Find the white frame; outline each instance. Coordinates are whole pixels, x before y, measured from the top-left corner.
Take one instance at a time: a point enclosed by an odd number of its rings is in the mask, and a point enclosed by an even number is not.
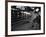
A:
[[[45,32],[44,31],[43,25],[44,27],[43,23],[44,25],[43,15],[44,17],[43,12],[44,12],[43,9],[43,4],[38,4],[32,3],[34,4],[30,3],[22,3],[12,2],[8,2],[8,35],[14,35],[25,34],[32,34],[41,33]],[[23,31],[11,31],[11,6],[15,5],[13,6],[17,5],[24,6],[29,6],[36,7],[34,6],[41,7],[41,30],[31,30],[25,31],[27,30]]]

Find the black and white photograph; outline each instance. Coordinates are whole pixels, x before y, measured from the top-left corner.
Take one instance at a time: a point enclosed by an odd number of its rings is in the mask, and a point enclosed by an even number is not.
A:
[[[15,31],[22,30],[40,30],[41,28],[41,23],[40,25],[41,18],[40,14],[41,16],[41,7],[36,7],[24,6],[11,6],[11,31]]]
[[[8,2],[8,35],[13,35],[26,34],[31,34],[44,33],[44,5],[42,4],[29,3],[25,3],[15,2]]]

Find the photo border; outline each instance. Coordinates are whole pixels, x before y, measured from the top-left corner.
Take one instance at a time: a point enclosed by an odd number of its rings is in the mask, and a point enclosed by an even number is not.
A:
[[[38,35],[45,34],[45,3],[43,2],[33,2],[21,1],[9,1],[5,0],[5,35],[6,37],[9,36],[21,36],[32,35]],[[43,18],[44,24],[44,32],[42,33],[30,34],[26,34],[14,35],[8,35],[8,2],[15,2],[26,3],[32,3],[39,4],[43,4],[44,6],[44,10],[43,8],[44,14],[43,13],[44,16],[44,20]]]

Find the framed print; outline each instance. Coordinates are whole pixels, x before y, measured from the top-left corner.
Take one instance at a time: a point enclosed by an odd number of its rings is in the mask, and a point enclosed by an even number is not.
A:
[[[35,35],[40,34],[44,34],[45,32],[45,8],[44,10],[45,6],[45,3],[41,2],[28,2],[16,1],[8,1],[7,4],[7,9],[6,7],[7,11],[6,9],[7,13],[7,19],[6,23],[7,21],[6,25],[7,23],[6,28],[6,34],[9,35],[16,35],[14,36],[23,35],[33,35],[37,34]]]

